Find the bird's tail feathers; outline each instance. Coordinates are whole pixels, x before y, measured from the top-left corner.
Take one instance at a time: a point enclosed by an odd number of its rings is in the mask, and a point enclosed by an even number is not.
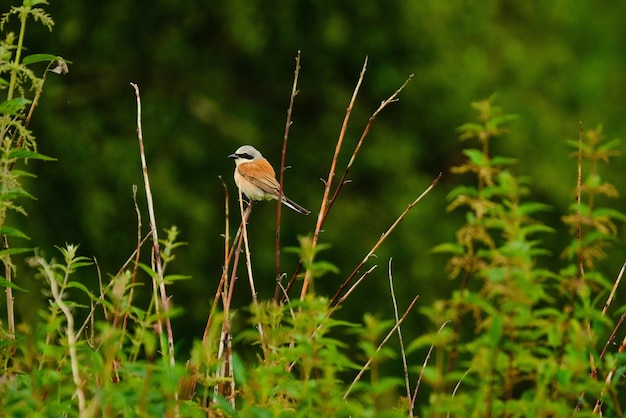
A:
[[[304,215],[308,215],[312,212],[311,211],[304,208],[285,196],[282,196],[282,202],[284,205],[297,212]]]

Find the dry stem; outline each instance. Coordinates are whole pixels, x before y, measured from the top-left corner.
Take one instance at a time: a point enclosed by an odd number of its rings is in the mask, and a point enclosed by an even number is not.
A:
[[[338,195],[344,184],[348,183],[347,176],[365,139],[371,128],[373,122],[379,113],[388,105],[398,100],[398,95],[412,79],[413,75],[410,75],[401,87],[396,90],[390,97],[383,101],[377,109],[371,116],[353,152],[349,161],[339,182],[338,182],[332,197],[325,212],[323,222],[324,222],[330,210],[337,199]]]
[[[403,314],[389,332],[376,349],[375,353],[378,353],[382,349],[389,339],[395,332],[400,326],[417,301],[420,295],[416,295],[413,299],[408,307]],[[350,393],[354,385],[358,382],[369,366],[373,360],[372,356],[361,369],[347,390],[343,397],[344,400],[346,400]]]
[[[415,389],[411,398],[411,409],[414,409],[417,394],[419,390],[424,373],[425,369],[433,351],[434,347],[434,342],[430,347],[424,360],[416,385]],[[450,321],[445,321],[440,327],[437,333],[438,335]]]
[[[246,264],[249,282],[252,296],[252,300],[255,311],[255,314],[259,315],[259,307],[256,290],[253,277],[250,251],[247,230],[247,220],[244,209],[243,203],[244,201],[241,189],[238,190],[240,208],[242,223],[242,233],[246,257]],[[265,358],[267,350],[262,324],[259,320],[257,324],[258,331],[263,353]]]
[[[397,327],[398,334],[404,374],[406,390],[407,392],[407,400],[410,400],[411,396],[410,384],[409,377],[408,366],[405,347],[403,341],[401,329],[399,326]],[[392,260],[390,257],[388,268],[388,273],[390,289],[390,292],[393,304],[394,316],[397,325],[399,318],[397,302],[393,283],[392,266]],[[413,418],[413,408],[411,407],[409,412],[409,416]]]
[[[328,197],[329,197],[336,168],[338,156],[342,146],[351,112],[364,77],[367,66],[367,58],[366,58],[359,77],[358,81],[347,109],[336,146],[328,176],[326,181],[320,210],[318,216],[316,225],[312,241],[312,250],[314,251],[317,245],[329,202]],[[308,287],[312,272],[308,269],[305,274],[301,291],[300,299],[304,301]]]
[[[418,198],[413,201],[380,238],[346,280],[342,284],[331,300],[330,304],[331,306],[340,304],[339,298],[345,289],[363,266],[374,254],[380,246],[406,216],[411,209],[436,185],[442,174],[440,173],[437,178],[435,178],[431,184]]]
[[[331,189],[336,170],[336,166],[339,153],[342,146],[351,112],[363,80],[367,65],[368,60],[366,58],[345,115],[333,157],[327,180],[324,182],[325,186],[322,202],[316,225],[312,242],[313,250],[316,247],[319,239],[319,234],[322,230],[323,225],[344,184],[347,183],[347,177],[350,170],[363,143],[369,132],[374,120],[381,111],[389,104],[398,100],[398,96],[414,75],[410,75],[403,85],[393,93],[390,97],[383,101],[369,119],[367,124],[355,148],[340,180],[337,184],[331,198],[329,199]],[[306,271],[301,292],[301,300],[305,296],[308,288],[308,284],[311,278],[310,273]],[[297,274],[301,267],[302,263],[300,262],[286,289],[288,293],[296,280]]]
[[[167,353],[169,356],[169,361],[172,367],[175,363],[173,333],[169,316],[169,300],[165,287],[163,265],[160,253],[160,248],[156,223],[152,196],[149,179],[142,134],[141,119],[141,100],[138,85],[132,82],[131,84],[135,91],[137,103],[137,132],[139,144],[142,169],[148,208],[150,227],[152,235],[153,245],[153,250],[152,261],[156,274],[155,280],[160,294],[160,300],[163,310],[163,314],[159,321],[159,332],[162,333],[162,321],[164,321],[167,335]],[[158,306],[157,302],[154,306]]]
[[[298,51],[296,58],[296,66],[294,72],[294,79],[291,92],[289,106],[287,112],[287,116],[284,135],[279,174],[279,185],[277,211],[276,226],[276,245],[275,249],[276,279],[276,284],[274,300],[278,301],[281,292],[280,281],[281,274],[280,271],[280,228],[282,204],[284,172],[285,168],[286,153],[290,126],[292,123],[291,118],[295,97],[298,93],[297,86],[299,76],[300,64],[300,51]]]

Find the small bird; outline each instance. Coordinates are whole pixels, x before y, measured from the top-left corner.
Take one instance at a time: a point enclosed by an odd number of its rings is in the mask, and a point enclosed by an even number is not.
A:
[[[237,186],[248,198],[254,201],[269,200],[278,200],[279,188],[280,187],[273,168],[260,152],[250,145],[244,145],[237,149],[236,152],[227,157],[234,159],[236,165],[234,173],[234,179]],[[312,213],[288,198],[283,193],[281,201],[286,206],[301,214],[308,215]]]

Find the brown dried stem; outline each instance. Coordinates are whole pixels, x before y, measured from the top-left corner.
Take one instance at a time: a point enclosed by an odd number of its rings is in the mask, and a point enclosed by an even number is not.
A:
[[[326,213],[328,209],[330,192],[335,174],[339,154],[342,146],[351,112],[364,77],[367,66],[367,58],[366,58],[351,99],[346,111],[344,119],[336,146],[328,176],[326,181],[321,205],[312,241],[312,249],[314,252],[318,242],[323,223],[326,217]],[[312,271],[306,270],[300,296],[301,301],[305,298],[308,288],[309,283],[312,277]]]
[[[280,265],[280,226],[282,205],[279,203],[282,201],[285,164],[288,139],[290,127],[292,123],[292,113],[295,97],[298,93],[297,86],[300,68],[300,51],[298,51],[296,58],[296,64],[294,72],[294,79],[291,92],[289,106],[287,112],[287,117],[285,125],[285,130],[284,134],[280,168],[279,173],[279,185],[277,211],[276,224],[276,245],[275,249],[276,281],[274,300],[278,301],[281,293],[280,278],[281,278]]]
[[[396,331],[412,309],[414,305],[417,301],[420,295],[416,295],[411,302],[408,307],[403,314],[389,332],[376,349],[375,353],[378,353],[384,346],[391,337]],[[358,382],[369,366],[373,360],[371,357],[362,368],[344,394],[343,399],[346,400],[350,393],[354,385]]]
[[[365,128],[353,152],[349,161],[339,182],[338,182],[332,197],[324,214],[324,219],[321,221],[324,222],[330,210],[337,199],[338,195],[344,184],[348,183],[347,177],[350,170],[363,143],[369,132],[373,122],[379,113],[388,105],[399,100],[398,95],[412,79],[413,75],[411,74],[400,88],[399,88],[388,98],[382,102],[375,112],[371,115]]]
[[[411,209],[429,192],[434,188],[442,174],[440,173],[437,178],[435,178],[429,187],[416,199],[411,203],[408,206],[405,210],[379,239],[350,275],[342,284],[330,302],[330,306],[334,305],[339,306],[342,300],[340,297],[343,292],[364,265],[374,254],[382,244],[406,216]]]
[[[156,222],[153,202],[148,173],[143,140],[141,122],[141,100],[138,85],[132,82],[131,84],[135,91],[137,103],[137,132],[139,144],[142,169],[148,209],[150,227],[152,235],[153,246],[152,263],[157,276],[155,278],[160,296],[160,301],[163,313],[159,320],[159,333],[163,332],[162,327],[164,323],[166,329],[167,345],[167,354],[169,358],[170,366],[175,364],[173,333],[170,319],[169,317],[170,305],[165,286],[164,277],[163,265],[160,253],[160,247]],[[157,308],[159,303],[154,303]]]
[[[259,305],[253,276],[251,258],[247,230],[247,225],[246,210],[245,212],[243,203],[244,201],[241,189],[238,189],[239,201],[242,223],[242,234],[246,258],[246,265],[247,271],[255,314],[259,314]],[[267,351],[262,323],[259,321],[257,324],[258,331],[263,353],[265,358]],[[252,203],[249,204],[248,208],[251,208]]]
[[[398,335],[403,367],[405,381],[405,385],[407,393],[407,400],[411,398],[411,393],[409,375],[407,358],[401,330],[399,325],[397,329]],[[390,292],[393,304],[394,316],[397,325],[399,321],[398,307],[394,288],[392,270],[392,259],[389,260],[388,271],[389,282],[390,288]],[[413,408],[410,408],[409,412],[409,416],[413,418]]]

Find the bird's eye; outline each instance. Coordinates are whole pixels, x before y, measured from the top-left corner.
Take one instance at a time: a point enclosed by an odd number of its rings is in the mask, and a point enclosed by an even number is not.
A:
[[[254,158],[250,155],[246,153],[241,153],[243,154],[239,154],[239,157],[250,160]]]

